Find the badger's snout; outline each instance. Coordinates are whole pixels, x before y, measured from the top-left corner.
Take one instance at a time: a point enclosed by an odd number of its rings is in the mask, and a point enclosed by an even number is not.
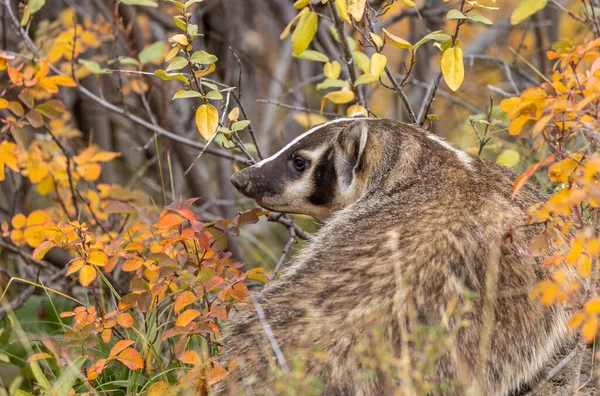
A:
[[[250,183],[246,176],[242,171],[240,171],[233,174],[230,179],[231,183],[233,184],[236,189],[242,193],[246,193]]]

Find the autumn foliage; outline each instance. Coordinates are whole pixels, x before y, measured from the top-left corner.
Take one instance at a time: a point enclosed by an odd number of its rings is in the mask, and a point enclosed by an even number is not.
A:
[[[234,310],[252,309],[248,284],[267,284],[270,274],[260,267],[250,268],[229,253],[228,242],[269,214],[257,208],[242,210],[229,218],[208,217],[198,209],[197,198],[176,197],[170,157],[163,156],[158,147],[170,139],[198,150],[186,173],[210,154],[228,159],[232,171],[262,158],[254,126],[242,104],[240,88],[219,81],[219,58],[199,43],[203,34],[193,10],[206,6],[202,0],[179,1],[123,0],[113,3],[115,16],[121,6],[134,7],[142,13],[139,24],[148,23],[143,10],[159,6],[171,24],[167,40],[147,41],[141,51],[130,56],[109,55],[101,49],[111,47],[114,41],[132,39],[122,18],[85,14],[65,4],[54,19],[36,19],[48,4],[43,0],[28,0],[13,9],[10,1],[1,2],[8,25],[13,26],[19,44],[0,50],[0,180],[8,190],[27,185],[25,205],[7,204],[2,209],[2,255],[32,268],[30,279],[11,275],[15,264],[1,264],[0,303],[7,330],[0,330],[0,346],[9,343],[3,336],[21,339],[23,356],[0,352],[0,361],[17,364],[24,369],[1,394],[70,394],[120,391],[129,394],[163,395],[175,386],[204,394],[233,370],[220,362],[222,326]],[[594,6],[580,10],[564,9],[561,18],[578,25],[579,37],[555,42],[542,61],[552,63],[546,75],[516,52],[531,74],[514,94],[495,88],[490,106],[469,117],[460,114],[460,133],[476,136],[465,149],[518,169],[521,174],[514,184],[513,197],[529,179],[547,189],[549,197],[522,214],[522,224],[507,224],[507,239],[512,228],[543,224],[543,231],[532,240],[523,255],[548,256],[543,263],[553,269],[552,277],[537,284],[531,296],[546,304],[569,304],[573,312],[568,324],[588,342],[594,341],[600,327],[600,298],[596,293],[600,247],[600,162],[598,132],[600,128],[600,32]],[[439,117],[451,117],[433,109],[437,92],[458,107],[465,99],[451,95],[477,83],[474,71],[465,66],[467,41],[459,37],[463,30],[488,27],[500,12],[514,25],[520,25],[546,8],[547,1],[524,0],[498,4],[494,1],[440,1],[444,29],[432,30],[411,39],[400,30],[376,24],[396,12],[429,18],[429,2],[344,0],[312,1],[281,2],[293,12],[280,30],[281,44],[289,40],[293,59],[311,65],[317,77],[310,81],[313,109],[300,108],[293,120],[306,128],[333,116],[360,113],[371,116],[387,116],[383,106],[372,98],[383,91],[399,98],[395,111],[404,121],[434,128]],[[102,180],[107,165],[128,168],[122,152],[103,150],[80,132],[63,92],[69,90],[83,92],[98,105],[154,132],[142,149],[156,148],[161,194]],[[153,115],[148,102],[154,83],[169,94],[164,109],[181,100],[193,111],[194,137],[177,135],[165,129]],[[25,332],[19,312],[21,283],[45,297],[55,312],[55,328],[38,337]],[[416,112],[406,92],[413,83],[420,54],[433,50],[435,71]],[[118,75],[119,106],[84,87],[86,77],[101,87],[103,75]],[[282,259],[301,231],[291,219],[273,214],[269,219],[286,225],[290,238]],[[317,39],[324,33],[340,54],[330,54]],[[52,253],[68,257],[60,267],[49,264]],[[139,97],[138,114],[126,106]],[[452,92],[437,91],[442,84]]]

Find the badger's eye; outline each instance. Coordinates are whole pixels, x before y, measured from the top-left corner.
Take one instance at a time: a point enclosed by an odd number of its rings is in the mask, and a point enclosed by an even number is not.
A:
[[[296,156],[291,160],[293,161],[293,165],[296,170],[300,172],[305,170],[308,166],[308,161],[304,158],[300,156]]]

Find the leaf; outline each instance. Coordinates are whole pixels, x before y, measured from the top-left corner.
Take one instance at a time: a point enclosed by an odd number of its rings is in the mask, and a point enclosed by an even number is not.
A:
[[[115,344],[111,349],[110,353],[109,354],[109,359],[113,359],[115,357],[121,352],[130,346],[136,343],[134,342],[136,341],[127,339],[125,340],[121,340],[115,343]]]
[[[355,82],[355,86],[377,82],[379,78],[369,73],[368,73],[360,75]]]
[[[331,88],[350,88],[350,86],[348,82],[342,80],[326,78],[323,82],[317,84],[316,88],[317,90],[321,90]]]
[[[152,0],[121,0],[121,3],[129,5],[149,6],[150,7],[158,7],[158,3],[156,1]]]
[[[521,156],[517,151],[508,149],[501,152],[496,161],[498,164],[513,168],[515,168],[520,162]]]
[[[469,13],[467,16],[467,18],[476,22],[482,23],[488,25],[493,25],[493,22],[487,18],[479,14],[475,13]]]
[[[208,141],[211,139],[216,132],[219,126],[218,111],[213,105],[209,104],[208,105],[204,104],[197,109],[195,119],[198,130],[203,137]]]
[[[203,95],[196,91],[192,90],[178,90],[174,95],[172,99],[172,100],[181,99],[193,98],[200,97],[200,99]]]
[[[336,79],[339,77],[341,70],[341,66],[339,62],[335,61],[331,62],[327,62],[324,66],[323,71],[324,71],[324,75],[329,79]]]
[[[451,90],[456,91],[462,83],[464,79],[464,69],[462,48],[457,47],[453,47],[445,50],[442,56],[441,65],[442,72],[447,85]]]
[[[336,7],[341,18],[346,21],[346,22],[351,23],[347,8],[347,0],[335,0],[336,4]]]
[[[209,91],[205,96],[206,99],[211,100],[222,100],[223,98],[222,94],[218,91],[216,90],[212,90],[214,91]]]
[[[140,268],[144,264],[144,260],[141,258],[136,256],[130,259],[125,260],[122,265],[122,270],[126,272],[130,272],[135,271]]]
[[[451,36],[448,35],[444,33],[440,30],[441,31],[435,31],[430,33],[425,36],[414,45],[414,50],[416,51],[420,46],[429,41],[433,40],[439,42],[443,42],[447,41],[451,39]]]
[[[178,317],[176,321],[176,326],[184,327],[189,324],[192,320],[201,315],[200,311],[193,309],[188,309],[190,310],[183,311]]]
[[[598,327],[598,318],[595,316],[591,316],[583,325],[581,331],[582,336],[587,343],[592,342],[595,337],[597,333]]]
[[[178,70],[183,68],[183,67],[187,66],[188,62],[184,57],[178,56],[174,58],[173,58],[167,67],[165,71],[167,72],[173,70]]]
[[[384,44],[383,39],[378,35],[372,32],[370,32],[369,35],[371,39],[375,44],[380,51],[383,48]]]
[[[297,9],[301,9],[307,6],[310,1],[311,0],[297,0],[293,5],[293,7]]]
[[[412,50],[414,46],[407,41],[390,33],[385,29],[382,29],[386,37],[391,43],[393,45],[399,48],[407,49]]]
[[[297,113],[293,115],[293,119],[305,129],[309,129],[314,126],[328,121],[328,119],[318,114],[306,113]]]
[[[162,69],[158,69],[154,71],[155,75],[163,80],[167,81],[169,80],[176,79],[180,81],[184,82],[188,81],[184,74],[180,73],[166,73],[166,71]]]
[[[259,281],[267,283],[269,282],[269,280],[264,274],[264,268],[257,267],[252,269],[248,271],[248,279],[250,279]]]
[[[588,313],[591,314],[595,314],[600,313],[600,297],[594,297],[586,302],[584,306],[584,310]]]
[[[306,50],[299,54],[297,54],[293,53],[292,56],[299,59],[309,60],[313,61],[322,62],[329,62],[329,58],[326,55],[314,50]]]
[[[196,295],[193,292],[189,291],[185,291],[178,295],[178,296],[174,304],[174,309],[176,313],[180,311],[187,306],[197,301]]]
[[[29,6],[29,10],[32,15],[39,11],[45,4],[46,2],[46,0],[30,0],[28,4]]]
[[[162,381],[158,382],[156,382],[151,385],[148,389],[147,394],[147,396],[168,396],[169,394],[168,389],[169,391],[169,385],[166,383]]]
[[[383,55],[378,53],[374,53],[371,58],[370,65],[370,74],[377,77],[382,73],[387,63],[387,58]]]
[[[56,99],[53,99],[38,105],[34,108],[43,115],[51,120],[61,117],[66,111],[64,104],[60,101]]]
[[[142,65],[151,62],[160,58],[163,54],[167,45],[162,41],[158,41],[146,47],[140,52],[138,57],[140,62]]]
[[[329,100],[337,104],[343,104],[347,103],[351,101],[355,98],[354,92],[350,91],[334,91],[330,92],[324,96],[321,101],[321,113],[324,107],[327,100]]]
[[[136,370],[144,368],[144,362],[142,357],[136,349],[132,348],[127,348],[119,354],[116,359],[127,367],[131,370]]]
[[[202,361],[199,355],[196,351],[192,350],[186,350],[181,356],[179,359],[182,363],[187,364],[198,365],[202,363]]]
[[[354,20],[359,21],[362,19],[364,12],[366,1],[367,0],[347,0],[347,9],[350,14],[354,19]]]
[[[94,264],[98,266],[104,266],[108,261],[108,256],[102,251],[97,250],[91,252],[88,257],[87,262]]]
[[[79,274],[79,279],[80,283],[83,287],[87,287],[88,286],[96,279],[97,275],[96,270],[93,266],[89,265],[84,265],[80,271]]]
[[[54,357],[48,353],[42,352],[38,353],[36,353],[30,356],[27,360],[27,362],[30,362],[40,360],[49,359]]]
[[[520,23],[532,15],[546,7],[547,3],[547,0],[521,0],[516,9],[512,12],[511,17],[511,24],[516,25]]]
[[[239,131],[245,129],[251,122],[248,120],[243,120],[241,121],[235,122],[235,123],[231,125],[231,131]]]
[[[456,9],[453,9],[449,10],[446,16],[446,19],[466,19],[466,17],[460,10]]]
[[[283,40],[288,37],[292,27],[294,23],[304,15],[309,12],[309,8],[303,8],[302,11],[297,14],[287,25],[279,36],[280,40]]]
[[[190,57],[190,61],[195,64],[200,64],[205,65],[212,64],[218,61],[218,58],[214,55],[210,54],[205,51],[200,50],[193,53]]]
[[[207,375],[206,380],[208,385],[212,385],[221,381],[226,378],[229,373],[224,367],[220,366],[211,367]]]
[[[308,13],[302,15],[292,35],[291,40],[294,55],[295,54],[299,54],[306,50],[312,41],[317,31],[318,25],[318,14],[310,10]]]
[[[129,328],[133,326],[134,322],[133,317],[128,312],[124,312],[126,313],[117,314],[115,318],[115,319],[119,324],[120,325],[125,328]]]
[[[26,218],[23,214],[19,213],[12,218],[11,223],[13,227],[18,229],[24,227],[26,223]]]
[[[360,113],[361,114],[362,114],[366,117],[368,116],[368,112],[363,106],[355,104],[348,107],[346,114],[350,117]]]
[[[370,71],[370,61],[368,56],[362,52],[358,51],[353,51],[352,54],[354,63],[358,66],[361,71],[365,73],[369,73]]]
[[[44,241],[33,251],[32,256],[34,259],[38,260],[42,260],[47,252],[54,247],[56,247],[54,243],[50,241]]]
[[[180,215],[172,213],[168,213],[160,217],[159,221],[157,222],[156,226],[161,229],[168,229],[178,225],[184,222],[186,220],[180,216]]]

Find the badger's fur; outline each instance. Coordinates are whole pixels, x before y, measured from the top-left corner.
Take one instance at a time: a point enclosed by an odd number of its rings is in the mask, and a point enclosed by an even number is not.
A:
[[[303,213],[328,220],[280,278],[255,297],[261,303],[268,323],[288,362],[310,350],[309,356],[303,363],[305,372],[322,381],[322,395],[390,395],[399,389],[402,395],[417,392],[405,382],[416,378],[391,367],[415,367],[430,358],[414,336],[422,326],[442,327],[451,341],[443,346],[421,381],[432,384],[431,394],[507,395],[532,378],[568,337],[563,306],[546,307],[528,297],[533,285],[550,275],[539,258],[525,257],[517,252],[539,230],[534,227],[516,227],[507,240],[507,225],[518,219],[514,207],[524,210],[544,197],[529,183],[511,200],[514,173],[508,169],[463,152],[438,137],[408,124],[382,119],[341,119],[313,128],[272,157],[233,175],[232,181],[240,191],[270,210]],[[225,359],[236,358],[237,366],[216,392],[226,394],[275,394],[272,370],[276,365],[260,321],[255,312],[240,312],[233,316],[233,324],[224,334]],[[369,341],[389,346],[383,357]],[[307,167],[302,169],[298,156],[302,156]]]

